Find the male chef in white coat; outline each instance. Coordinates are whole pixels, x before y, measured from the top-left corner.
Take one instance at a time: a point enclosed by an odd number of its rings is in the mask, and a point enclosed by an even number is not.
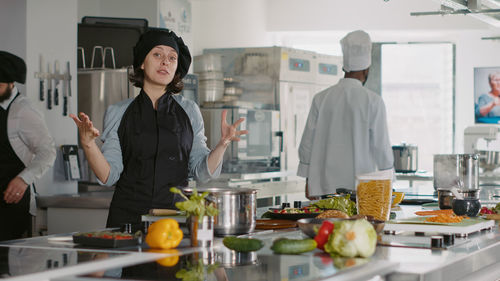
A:
[[[371,51],[372,45],[370,37],[366,32],[358,30],[348,34],[340,41],[343,53],[343,69],[346,75],[337,84],[326,89],[316,95],[313,100],[299,148],[299,162],[298,176],[307,177],[306,192],[306,198],[315,199],[322,195],[335,193],[336,189],[341,188],[351,190],[355,190],[355,179],[356,175],[393,168],[393,154],[389,139],[385,106],[381,97],[374,92],[364,87],[371,63]]]

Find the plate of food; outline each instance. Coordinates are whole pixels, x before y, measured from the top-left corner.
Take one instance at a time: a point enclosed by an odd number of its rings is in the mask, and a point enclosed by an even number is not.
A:
[[[107,248],[114,248],[132,246],[138,245],[142,243],[142,232],[138,231],[137,233],[133,234],[128,233],[124,232],[112,231],[98,231],[94,232],[85,232],[77,233],[73,234],[73,243],[80,244],[86,246],[100,247]]]
[[[271,208],[267,213],[266,211],[266,217],[273,219],[290,220],[298,220],[304,218],[313,218],[317,216],[323,212],[323,210],[316,208],[311,208],[305,207],[303,208],[295,208],[275,209]]]

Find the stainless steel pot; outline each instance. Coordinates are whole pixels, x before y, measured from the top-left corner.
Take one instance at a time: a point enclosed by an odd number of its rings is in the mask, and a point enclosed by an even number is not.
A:
[[[214,234],[217,236],[233,235],[249,233],[254,231],[256,224],[256,189],[244,188],[201,188],[197,191],[202,192],[209,191],[208,201],[209,200],[215,203],[219,213],[215,218],[214,225]],[[184,188],[184,192],[189,193],[193,190]]]
[[[434,189],[448,189],[452,186],[456,186],[460,183],[459,190],[475,190],[479,189],[479,154],[441,154],[439,155],[434,155]]]
[[[400,172],[404,173],[415,172],[418,170],[418,148],[416,145],[412,145],[403,143],[404,144],[392,146],[393,153],[394,157],[394,167],[396,172]]]

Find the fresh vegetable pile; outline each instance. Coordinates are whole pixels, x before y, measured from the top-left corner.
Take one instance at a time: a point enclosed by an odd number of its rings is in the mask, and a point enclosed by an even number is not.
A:
[[[312,207],[305,207],[303,208],[287,208],[280,210],[273,210],[273,213],[286,214],[303,214],[318,213],[318,214],[322,212],[322,210],[318,208]]]
[[[499,203],[494,207],[490,208],[486,207],[482,207],[480,211],[481,216],[482,215],[491,214],[500,214],[500,203]]]
[[[345,213],[349,216],[351,216],[357,214],[356,204],[351,200],[350,199],[350,195],[348,194],[349,195],[335,197],[326,199],[322,199],[310,205],[313,207],[315,207],[319,209],[333,209],[341,211]]]
[[[360,219],[356,220],[344,220],[332,222],[327,220],[324,220],[318,230],[316,235],[313,240],[309,238],[303,239],[295,239],[281,238],[274,240],[270,248],[275,254],[300,254],[311,251],[317,248],[322,250],[334,257],[343,257],[350,258],[359,257],[364,258],[372,256],[375,251],[377,242],[377,235],[372,224],[365,219]],[[228,248],[240,252],[245,252],[256,251],[262,248],[264,244],[260,239],[254,239],[231,237],[224,237],[223,244]]]

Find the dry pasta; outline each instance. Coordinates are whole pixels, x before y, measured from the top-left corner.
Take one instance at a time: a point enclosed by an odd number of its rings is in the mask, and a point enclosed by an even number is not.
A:
[[[367,215],[372,216],[376,219],[385,221],[389,219],[392,191],[391,184],[391,180],[372,180],[368,181],[362,181],[358,184],[356,193],[358,213],[363,215]]]

